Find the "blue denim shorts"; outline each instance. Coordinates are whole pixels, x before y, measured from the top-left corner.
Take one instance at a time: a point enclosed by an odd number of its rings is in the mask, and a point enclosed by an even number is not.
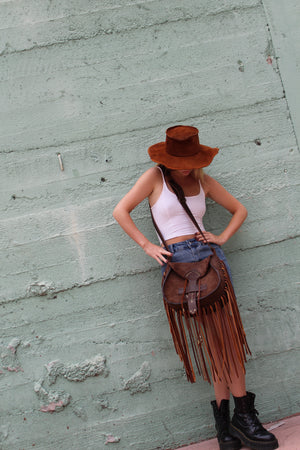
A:
[[[212,243],[208,245],[193,238],[177,243],[168,245],[170,251],[173,255],[171,259],[172,262],[195,262],[204,259],[212,254],[210,247],[214,248],[218,257],[223,261],[227,269],[229,275],[232,283],[232,277],[230,268],[228,262],[222,249],[219,245]],[[166,263],[162,267],[162,275],[166,267]]]

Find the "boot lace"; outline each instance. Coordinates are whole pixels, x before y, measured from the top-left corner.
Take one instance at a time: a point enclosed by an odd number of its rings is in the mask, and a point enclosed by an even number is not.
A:
[[[259,429],[263,429],[262,425],[260,421],[257,416],[259,415],[259,412],[254,408],[256,407],[252,407],[251,409],[250,407],[249,416],[250,416],[249,419],[250,419],[249,422],[251,422],[256,426],[257,430]]]

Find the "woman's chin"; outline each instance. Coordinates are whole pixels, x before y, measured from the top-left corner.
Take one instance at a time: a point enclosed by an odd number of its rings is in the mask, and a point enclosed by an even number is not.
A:
[[[177,172],[183,176],[187,176],[191,174],[192,170],[190,169],[181,169],[183,170],[179,170],[175,171]]]

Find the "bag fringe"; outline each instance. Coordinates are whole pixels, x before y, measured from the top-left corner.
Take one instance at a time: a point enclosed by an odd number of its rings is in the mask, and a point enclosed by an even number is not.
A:
[[[198,372],[203,379],[211,383],[211,376],[214,381],[220,381],[225,380],[230,383],[233,372],[238,376],[238,366],[240,366],[245,374],[246,354],[251,355],[250,349],[248,345],[232,284],[227,273],[224,293],[220,299],[213,305],[205,307],[198,307],[198,312],[194,315],[189,314],[188,308],[175,309],[165,301],[164,302],[171,333],[176,351],[184,365],[188,381],[194,383],[196,379],[189,348],[190,344]]]

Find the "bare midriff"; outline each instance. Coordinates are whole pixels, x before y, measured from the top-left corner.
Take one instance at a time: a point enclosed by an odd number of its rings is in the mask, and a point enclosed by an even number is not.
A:
[[[192,235],[187,235],[175,237],[168,240],[166,240],[167,245],[168,245],[184,241],[186,240],[195,238],[195,234],[190,234]]]

